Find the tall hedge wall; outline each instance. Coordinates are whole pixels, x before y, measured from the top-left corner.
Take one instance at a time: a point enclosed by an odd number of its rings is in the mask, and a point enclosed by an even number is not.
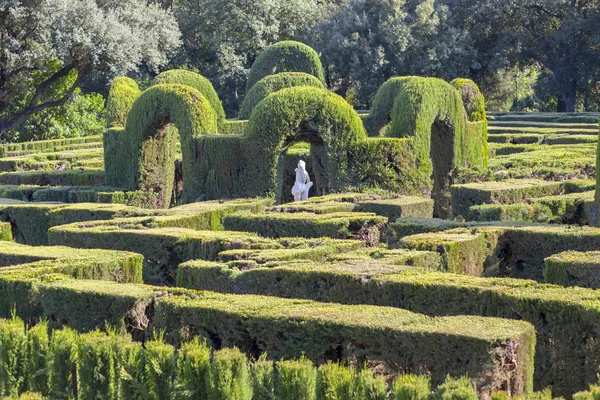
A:
[[[108,128],[125,126],[127,116],[134,102],[141,93],[141,91],[136,83],[133,79],[126,77],[118,77],[112,82],[107,100],[106,110],[107,114],[107,126]]]
[[[321,82],[325,82],[323,68],[319,56],[314,49],[302,43],[294,41],[283,41],[272,45],[259,55],[253,64],[249,72],[246,88],[246,92],[249,92],[252,87],[265,76],[281,72],[304,72],[318,78]]]
[[[214,110],[219,121],[223,121],[225,118],[225,113],[221,102],[211,82],[206,78],[201,75],[191,71],[178,69],[173,70],[169,70],[161,73],[154,78],[151,85],[168,84],[178,84],[192,87],[199,91],[208,101]]]
[[[248,119],[252,111],[256,105],[270,94],[284,88],[298,86],[310,86],[320,88],[325,87],[319,79],[312,75],[302,72],[283,72],[276,74],[266,76],[256,83],[248,92],[245,97],[238,115],[238,119]]]

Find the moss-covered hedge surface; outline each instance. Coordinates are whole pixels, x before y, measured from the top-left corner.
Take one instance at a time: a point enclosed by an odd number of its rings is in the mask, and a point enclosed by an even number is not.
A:
[[[320,88],[324,88],[323,82],[316,77],[307,73],[301,72],[282,72],[272,75],[266,76],[259,81],[249,90],[244,99],[238,115],[238,119],[248,119],[256,105],[270,94],[287,87],[304,86],[308,86]]]
[[[307,74],[315,76],[321,82],[325,83],[323,68],[319,57],[315,50],[308,46],[302,43],[294,41],[284,41],[273,44],[264,50],[254,62],[248,74],[248,79],[245,92],[249,93],[252,87],[258,82],[266,76],[283,72],[303,72]]]

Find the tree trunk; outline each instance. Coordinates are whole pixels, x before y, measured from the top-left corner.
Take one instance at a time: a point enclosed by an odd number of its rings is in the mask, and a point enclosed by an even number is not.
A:
[[[561,94],[563,99],[565,103],[565,112],[574,112],[577,91],[576,80],[570,80],[566,86],[561,89]]]

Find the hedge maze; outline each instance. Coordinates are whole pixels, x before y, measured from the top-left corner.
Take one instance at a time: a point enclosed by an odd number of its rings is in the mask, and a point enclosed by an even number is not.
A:
[[[248,90],[238,119],[227,119],[211,82],[194,72],[176,69],[159,74],[143,91],[132,78],[117,78],[109,89],[107,131],[104,136],[0,145],[0,397],[30,399],[418,399],[597,398],[600,367],[600,233],[595,163],[599,114],[486,113],[484,99],[474,81],[411,77],[393,77],[379,89],[369,112],[357,112],[343,98],[327,89],[319,57],[311,48],[296,42],[281,42],[266,50],[249,73]],[[304,159],[315,185],[307,201],[289,202],[297,159]]]

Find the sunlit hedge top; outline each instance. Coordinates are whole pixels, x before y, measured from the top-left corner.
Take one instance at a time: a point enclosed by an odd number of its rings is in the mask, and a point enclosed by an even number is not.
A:
[[[176,69],[163,72],[154,78],[151,85],[166,84],[178,84],[192,87],[199,91],[208,101],[215,112],[219,121],[225,120],[225,113],[221,102],[211,82],[206,78],[201,75],[191,71]]]
[[[485,101],[483,95],[475,82],[469,79],[457,78],[450,82],[450,84],[460,91],[464,107],[470,122],[479,121],[486,121]]]
[[[133,79],[126,77],[119,77],[114,79],[111,85],[107,102],[106,110],[107,112],[107,128],[125,126],[126,119],[133,103],[141,93],[141,91],[136,83]]]
[[[304,72],[316,77],[322,82],[324,82],[324,74],[320,58],[314,49],[302,43],[294,41],[281,41],[269,47],[256,59],[249,72],[246,90],[247,92],[260,80],[265,76],[282,72]]]
[[[250,90],[245,97],[238,116],[241,119],[248,119],[252,111],[257,104],[271,93],[275,92],[284,88],[298,86],[308,86],[320,88],[324,87],[322,82],[314,76],[303,72],[285,72],[266,76],[256,83]]]

